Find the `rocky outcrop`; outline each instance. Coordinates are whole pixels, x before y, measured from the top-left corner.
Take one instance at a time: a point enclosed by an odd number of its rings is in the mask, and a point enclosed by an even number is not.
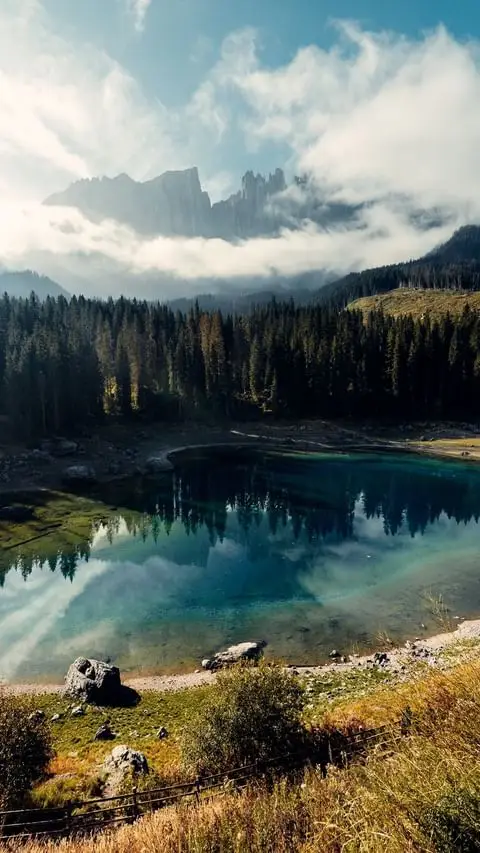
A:
[[[122,692],[120,673],[118,668],[102,661],[77,658],[70,666],[65,679],[65,693],[74,698],[90,704],[107,705],[114,705],[118,703]]]
[[[139,775],[145,775],[149,773],[149,768],[147,760],[144,754],[129,747],[124,745],[120,745],[115,747],[105,761],[103,765],[104,770],[108,773],[120,773],[124,774],[133,773]]]
[[[172,463],[168,458],[166,454],[162,452],[162,454],[153,455],[148,458],[145,463],[145,472],[152,475],[172,471],[174,467]]]
[[[44,203],[50,205],[75,206],[92,220],[114,219],[127,225],[139,233],[147,235],[163,235],[208,236],[211,205],[208,194],[201,188],[197,167],[180,171],[169,171],[149,181],[139,183],[124,173],[112,179],[106,177],[82,180],[73,184],[65,191],[49,197]]]
[[[65,190],[46,199],[44,204],[76,207],[94,223],[106,219],[114,219],[143,235],[158,236],[213,237],[234,240],[279,233],[281,229],[299,229],[308,219],[324,228],[335,222],[346,221],[355,215],[356,207],[339,204],[327,204],[318,189],[307,177],[297,178],[288,187],[283,170],[278,168],[267,176],[249,171],[243,176],[240,190],[227,198],[212,204],[208,193],[202,189],[197,167],[180,171],[169,171],[147,182],[137,182],[124,173],[112,179],[105,177],[77,181]]]
[[[259,659],[266,645],[264,641],[259,642],[244,642],[230,647],[223,651],[216,654],[211,658],[202,660],[202,667],[206,670],[213,671],[245,661],[255,661]]]
[[[83,485],[87,486],[97,483],[97,477],[95,471],[91,466],[85,465],[73,465],[75,466],[70,466],[64,470],[62,477],[63,481],[66,485]]]

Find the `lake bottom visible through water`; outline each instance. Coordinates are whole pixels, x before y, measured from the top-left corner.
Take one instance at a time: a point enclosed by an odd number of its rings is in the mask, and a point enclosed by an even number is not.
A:
[[[3,585],[0,589],[0,679],[60,681],[72,660],[79,655],[113,660],[126,675],[197,669],[201,659],[237,641],[265,639],[267,655],[299,665],[322,663],[334,647],[344,654],[372,648],[387,637],[396,642],[440,632],[449,618],[476,616],[480,610],[480,471],[475,466],[405,455],[230,453],[207,453],[186,459],[174,473],[154,481],[116,485],[114,496],[107,492],[86,533],[68,536],[61,531],[2,554]],[[74,517],[64,527],[74,530]]]

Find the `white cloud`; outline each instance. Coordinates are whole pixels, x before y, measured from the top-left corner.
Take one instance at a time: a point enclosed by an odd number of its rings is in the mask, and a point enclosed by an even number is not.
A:
[[[479,43],[459,43],[441,27],[417,42],[392,34],[364,32],[352,23],[340,26],[340,41],[329,51],[312,46],[300,50],[288,65],[274,69],[262,69],[258,56],[250,53],[249,70],[239,73],[234,64],[222,63],[223,87],[235,87],[246,100],[250,112],[246,125],[247,131],[261,139],[281,141],[290,145],[298,168],[312,172],[328,197],[347,202],[383,201],[392,194],[404,196],[418,206],[443,208],[458,216],[470,209],[477,218],[480,214],[480,175],[477,166],[480,137],[480,114],[477,108],[480,98]]]
[[[133,76],[107,55],[91,45],[70,43],[52,32],[52,23],[37,3],[6,0],[6,5],[0,3],[0,163],[3,179],[8,182],[7,196],[39,199],[56,189],[61,189],[73,179],[100,174],[112,175],[125,171],[140,179],[153,175],[167,168],[189,166],[190,157],[178,142],[179,127],[175,115],[168,114],[160,102],[148,102]]]
[[[157,272],[193,282],[197,279],[229,279],[294,274],[324,267],[341,271],[397,261],[424,253],[464,221],[480,220],[480,172],[477,167],[480,144],[480,50],[477,42],[459,43],[442,28],[416,41],[392,34],[365,32],[352,23],[340,25],[335,46],[325,51],[314,45],[302,49],[283,67],[267,68],[262,63],[255,32],[249,29],[233,33],[224,41],[219,59],[186,103],[171,111],[145,95],[137,81],[120,65],[93,45],[72,43],[57,34],[38,0],[4,0],[0,9],[0,261],[16,269],[27,265],[49,273],[75,270],[89,257],[101,284],[102,267],[137,276]],[[299,231],[232,244],[220,240],[144,239],[112,221],[94,225],[75,211],[40,207],[38,201],[79,177],[124,172],[139,180],[175,167],[210,164],[207,186],[215,197],[233,190],[239,179],[232,180],[232,161],[225,163],[220,156],[233,142],[237,150],[249,151],[266,146],[263,156],[280,144],[293,171],[311,171],[325,202],[369,203],[354,223],[322,231],[308,224]],[[411,211],[437,209],[450,224],[427,232],[411,223]],[[129,8],[141,25],[149,3],[136,1]],[[217,174],[213,173],[206,151],[219,152]]]
[[[29,265],[38,269],[44,266],[46,254],[54,258],[61,268],[62,261],[79,254],[101,256],[108,264],[118,264],[120,269],[137,276],[156,272],[194,282],[199,279],[238,279],[249,277],[287,276],[323,268],[344,271],[419,255],[436,242],[447,237],[450,230],[448,226],[426,233],[415,228],[400,210],[373,207],[368,209],[357,222],[356,228],[321,231],[312,225],[299,230],[285,231],[277,238],[258,238],[232,243],[219,239],[158,238],[144,239],[115,221],[91,222],[74,209],[33,205],[29,207],[8,205],[0,209],[0,254],[11,267],[18,267],[27,260]],[[173,295],[178,295],[178,285]],[[199,289],[205,290],[204,282]]]
[[[132,16],[134,21],[134,25],[137,32],[142,32],[144,28],[146,16],[152,0],[127,0],[127,9]]]

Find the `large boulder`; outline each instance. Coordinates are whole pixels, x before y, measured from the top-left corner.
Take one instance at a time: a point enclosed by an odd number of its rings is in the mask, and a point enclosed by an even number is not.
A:
[[[173,465],[165,453],[151,456],[146,460],[145,467],[146,473],[151,475],[172,471],[174,466]]]
[[[261,655],[266,644],[264,641],[254,642],[249,641],[237,644],[230,647],[223,651],[216,654],[210,659],[206,659],[202,661],[202,667],[207,670],[213,671],[218,669],[236,664],[243,661],[257,661]]]
[[[90,485],[97,482],[97,478],[94,470],[91,466],[83,465],[77,465],[73,466],[70,466],[63,471],[63,480],[66,484],[73,485]]]
[[[131,773],[145,775],[149,773],[149,768],[147,760],[144,754],[129,747],[124,745],[119,745],[113,749],[109,756],[105,760],[103,766],[104,770],[108,773],[122,773],[126,774]]]
[[[89,704],[108,705],[115,705],[121,702],[122,690],[120,672],[118,668],[102,661],[92,660],[84,658],[77,658],[70,666],[65,679],[65,694]]]

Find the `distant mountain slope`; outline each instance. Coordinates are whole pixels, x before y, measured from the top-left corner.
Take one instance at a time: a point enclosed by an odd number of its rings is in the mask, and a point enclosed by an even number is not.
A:
[[[455,232],[450,239],[436,248],[425,256],[424,261],[432,261],[450,264],[456,264],[475,261],[480,263],[480,226],[476,225],[469,225],[462,227]]]
[[[188,312],[198,304],[201,311],[212,311],[219,310],[224,314],[247,314],[256,307],[266,305],[274,299],[278,302],[294,300],[297,305],[304,305],[315,300],[315,291],[302,288],[285,290],[281,289],[275,291],[270,289],[246,293],[220,294],[201,294],[196,297],[188,298],[180,298],[168,301],[168,305],[173,311]]]
[[[30,296],[33,291],[40,299],[44,299],[50,296],[55,297],[62,296],[69,298],[69,293],[53,280],[47,277],[28,270],[22,271],[0,271],[0,294],[6,293],[10,296],[21,298],[26,298]]]
[[[321,302],[329,302],[338,307],[342,307],[357,299],[387,292],[399,288],[413,288],[427,290],[440,289],[474,291],[480,290],[480,226],[465,226],[457,231],[449,240],[422,258],[406,263],[373,268],[357,273],[352,273],[325,286],[317,294],[317,300]]]
[[[348,305],[348,310],[359,310],[365,313],[381,310],[385,313],[396,317],[408,315],[419,318],[428,313],[433,319],[447,314],[460,315],[468,305],[471,311],[480,312],[480,292],[472,292],[464,291],[398,288],[390,291],[358,299]]]

